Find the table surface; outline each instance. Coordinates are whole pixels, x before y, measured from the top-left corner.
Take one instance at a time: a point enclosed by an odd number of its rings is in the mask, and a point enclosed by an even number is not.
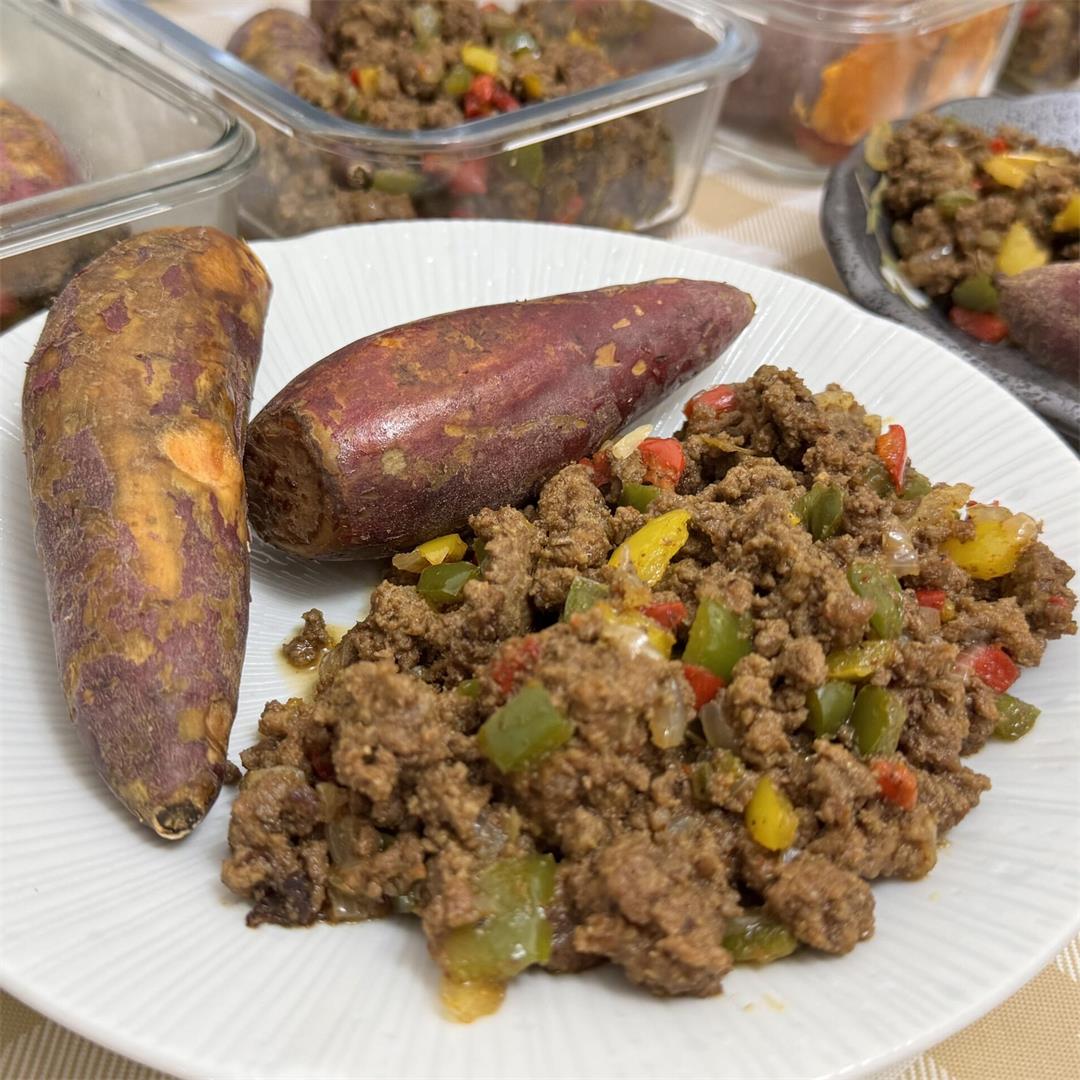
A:
[[[878,1075],[874,1080],[1052,1080],[1080,1076],[1080,936],[1037,977],[989,1015],[914,1060]],[[803,277],[839,291],[844,291],[823,245],[819,229],[820,186],[793,186],[754,173],[716,151],[710,159],[688,216],[661,232],[673,242],[739,258]],[[5,993],[0,996],[0,1076],[12,1080],[169,1080],[163,1075],[87,1041],[26,1007]]]

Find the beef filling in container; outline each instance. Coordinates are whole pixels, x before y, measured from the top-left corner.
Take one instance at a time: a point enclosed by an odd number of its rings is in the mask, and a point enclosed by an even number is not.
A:
[[[911,115],[953,99],[984,96],[992,91],[1013,42],[1021,5],[995,0],[730,0],[714,5],[741,15],[756,24],[762,45],[750,71],[734,83],[724,101],[718,137],[723,147],[769,171],[795,180],[816,181],[879,122]]]
[[[1023,6],[1018,33],[1007,63],[1006,74],[1013,85],[1029,92],[1045,92],[1080,85],[1080,0],[1028,0]]]
[[[36,0],[4,0],[0,41],[0,327],[6,328],[50,301],[77,270],[120,239],[140,230],[168,225],[208,224],[235,233],[237,222],[237,188],[254,163],[257,150],[252,130],[224,110],[52,6]]]
[[[630,230],[645,230],[681,216],[692,198],[726,87],[749,67],[755,47],[754,31],[736,17],[712,10],[700,0],[537,0],[499,6],[466,0],[315,0],[308,9],[264,12],[261,5],[233,5],[239,17],[226,40],[205,42],[148,5],[117,0],[83,0],[115,26],[196,75],[256,128],[262,152],[259,168],[242,191],[244,226],[249,235],[280,237],[338,224],[419,217],[491,218],[552,221]],[[168,7],[183,22],[184,9]]]

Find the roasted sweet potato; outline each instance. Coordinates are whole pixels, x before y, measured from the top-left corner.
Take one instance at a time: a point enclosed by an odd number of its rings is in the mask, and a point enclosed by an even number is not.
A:
[[[1080,380],[1080,262],[1055,262],[1010,277],[1002,277],[999,282],[1000,312],[1008,325],[1011,337],[1039,364],[1073,380]]]
[[[297,70],[303,65],[319,69],[333,70],[323,46],[323,32],[315,22],[295,12],[277,7],[255,14],[234,32],[227,45],[229,51],[276,83],[291,89]]]
[[[714,282],[670,279],[449,313],[391,329],[346,346],[293,379],[253,420],[245,460],[252,524],[261,537],[283,550],[310,557],[375,558],[458,528],[481,507],[520,503],[564,463],[591,453],[625,423],[719,354],[748,323],[755,309],[751,297],[731,286]]]
[[[26,373],[22,405],[23,431],[38,553],[44,566],[58,665],[72,720],[109,787],[128,808],[163,838],[182,838],[201,820],[219,792],[235,708],[247,627],[249,567],[241,450],[271,284],[261,265],[242,243],[208,227],[147,232],[118,244],[73,279],[54,304]]]
[[[9,100],[0,98],[0,206],[69,186],[79,181],[78,172],[57,135],[44,120]],[[84,244],[65,243],[2,260],[0,269],[0,328],[5,328],[34,310],[44,299],[58,290],[73,270]]]

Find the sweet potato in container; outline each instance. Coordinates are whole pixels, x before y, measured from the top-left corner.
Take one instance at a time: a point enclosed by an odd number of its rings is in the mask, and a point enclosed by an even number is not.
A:
[[[203,818],[221,788],[245,645],[249,592],[248,537],[241,457],[252,382],[259,354],[271,283],[245,244],[211,228],[150,231],[114,246],[68,283],[49,315],[25,376],[22,407],[24,441],[38,552],[44,566],[58,665],[72,720],[108,786],[139,819],[167,840],[183,837]]]
[[[60,189],[80,182],[78,171],[59,138],[45,120],[10,100],[0,97],[0,206]],[[47,294],[60,286],[76,264],[79,246],[68,244],[57,250],[29,253],[3,261],[0,285],[0,329],[5,328],[33,310],[41,294]]]
[[[1002,277],[998,283],[1000,298],[1000,311],[1008,326],[1011,337],[1039,364],[1075,381],[1080,381],[1080,262],[1064,261],[1033,268],[1011,277]]]
[[[309,557],[366,558],[382,556],[458,528],[482,507],[521,503],[561,466],[594,452],[604,440],[722,352],[750,321],[755,307],[750,295],[718,282],[666,279],[437,315],[348,344],[302,373],[278,393],[252,422],[245,459],[252,525],[263,539],[285,551]]]

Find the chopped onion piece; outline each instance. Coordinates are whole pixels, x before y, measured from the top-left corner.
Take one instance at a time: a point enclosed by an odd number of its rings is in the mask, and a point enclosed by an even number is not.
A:
[[[645,424],[635,428],[612,444],[608,452],[614,460],[623,460],[631,455],[645,439],[649,437],[653,429],[653,425]]]
[[[727,719],[724,704],[724,695],[722,690],[718,696],[704,705],[700,711],[699,716],[706,739],[710,747],[722,749],[733,750],[737,748],[738,742],[734,731]]]
[[[661,696],[649,723],[652,742],[661,749],[668,749],[681,745],[684,740],[691,715],[683,698],[680,688],[672,676],[667,676],[660,685]]]
[[[903,527],[897,524],[884,529],[882,543],[887,568],[898,577],[917,574],[919,570],[919,556],[909,532]]]

